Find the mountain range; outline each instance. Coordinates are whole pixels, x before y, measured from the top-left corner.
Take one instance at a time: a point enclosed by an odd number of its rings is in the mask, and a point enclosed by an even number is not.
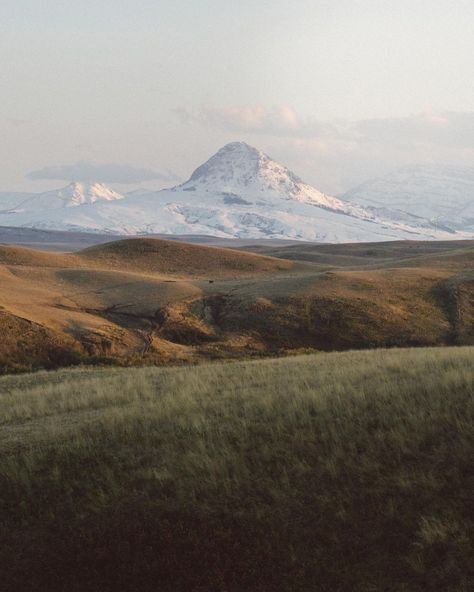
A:
[[[357,242],[405,239],[435,239],[468,238],[474,236],[474,170],[414,168],[404,169],[386,177],[369,182],[340,197],[329,196],[305,183],[287,168],[273,160],[261,151],[242,142],[234,142],[223,147],[206,162],[195,170],[188,181],[175,187],[154,192],[142,190],[121,194],[103,184],[73,183],[62,189],[38,194],[14,193],[0,193],[0,226],[27,227],[54,230],[97,232],[127,235],[162,234],[196,234],[230,238],[256,238],[291,239],[325,242]]]
[[[343,199],[361,205],[378,216],[401,221],[417,226],[465,232],[474,234],[474,167],[462,167],[431,165],[414,165],[401,168],[384,176],[368,181],[343,195]]]

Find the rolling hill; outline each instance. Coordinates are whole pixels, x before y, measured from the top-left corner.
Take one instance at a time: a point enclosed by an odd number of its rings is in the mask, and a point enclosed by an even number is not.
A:
[[[269,272],[292,268],[292,263],[276,258],[236,250],[216,248],[158,239],[138,238],[116,241],[90,247],[73,254],[63,253],[53,253],[8,245],[0,245],[0,264],[52,268],[60,268],[91,267],[122,271],[127,270],[137,272],[171,275],[175,273],[179,276],[208,276],[212,274],[218,277],[227,277],[236,275]]]
[[[51,253],[7,245],[0,248],[0,324],[5,337],[0,346],[0,368],[7,371],[83,363],[140,364],[270,355],[307,349],[328,351],[372,347],[467,344],[474,343],[474,279],[472,274],[474,251],[472,242],[444,243],[399,242],[370,245],[307,245],[267,247],[246,247],[245,251],[145,238],[104,243],[73,253]]]

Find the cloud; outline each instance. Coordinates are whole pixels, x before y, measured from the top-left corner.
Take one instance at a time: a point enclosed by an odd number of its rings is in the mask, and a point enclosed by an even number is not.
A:
[[[230,107],[224,108],[205,106],[192,110],[181,107],[172,110],[176,116],[183,124],[198,123],[206,127],[211,127],[231,132],[246,133],[284,137],[313,137],[317,135],[326,135],[337,131],[331,123],[323,123],[308,118],[302,119],[290,106],[280,106],[269,108],[258,106],[252,106]]]
[[[68,165],[49,166],[29,173],[25,176],[31,180],[56,180],[129,184],[139,183],[147,181],[159,180],[166,182],[173,182],[180,181],[180,178],[170,173],[164,173],[148,169],[139,168],[127,165],[115,164],[98,164],[82,161],[77,163]]]
[[[394,143],[398,145],[434,144],[474,149],[474,112],[458,112],[422,113],[406,117],[369,119],[357,121],[344,120],[322,121],[298,115],[294,109],[288,106],[283,106],[267,108],[261,105],[254,106],[239,106],[222,108],[210,106],[204,106],[197,109],[188,109],[181,107],[173,110],[177,118],[185,124],[198,123],[206,127],[218,128],[225,131],[272,136],[286,138],[302,138],[323,140],[330,143],[339,142],[346,145],[350,143],[360,144],[369,143]]]

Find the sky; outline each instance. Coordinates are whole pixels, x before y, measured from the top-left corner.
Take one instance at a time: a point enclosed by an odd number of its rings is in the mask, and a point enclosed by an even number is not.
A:
[[[118,188],[142,186],[160,188],[188,178],[194,169],[227,142],[242,140],[258,147],[322,190],[336,195],[369,178],[402,165],[427,162],[474,167],[474,1],[465,0],[134,0],[1,0],[0,13],[0,191],[41,191],[93,176]]]

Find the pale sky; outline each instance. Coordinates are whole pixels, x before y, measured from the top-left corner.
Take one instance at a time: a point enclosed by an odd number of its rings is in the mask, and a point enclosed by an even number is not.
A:
[[[138,185],[141,173],[146,186],[161,187],[176,177],[187,178],[194,168],[227,142],[244,139],[291,167],[296,174],[325,191],[335,194],[373,175],[411,162],[444,162],[474,166],[474,1],[466,0],[138,0],[0,0],[0,191],[47,189],[64,185],[65,180],[26,178],[32,171],[84,162],[90,165],[107,165],[108,173],[127,167],[112,186],[125,179],[134,166],[141,170],[130,176],[130,190]]]

